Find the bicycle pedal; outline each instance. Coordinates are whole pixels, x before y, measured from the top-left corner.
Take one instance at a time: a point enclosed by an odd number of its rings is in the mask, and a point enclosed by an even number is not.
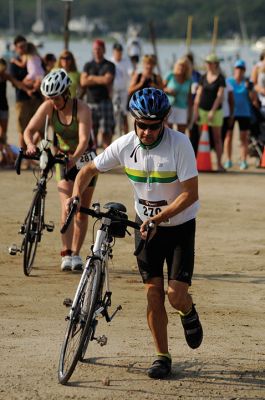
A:
[[[63,305],[67,307],[71,307],[73,302],[72,299],[68,298],[65,298],[63,302]]]
[[[9,254],[11,255],[15,255],[18,253],[16,252],[21,252],[21,250],[17,248],[17,245],[16,244],[12,244],[8,249]]]
[[[107,340],[108,340],[106,336],[104,335],[101,336],[97,338],[94,339],[96,340],[98,344],[100,344],[101,347],[105,346],[107,344]]]

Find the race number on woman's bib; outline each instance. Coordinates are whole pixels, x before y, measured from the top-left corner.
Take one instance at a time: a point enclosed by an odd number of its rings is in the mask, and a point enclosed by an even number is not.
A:
[[[77,160],[76,164],[76,168],[79,170],[89,162],[91,161],[96,157],[96,153],[92,150],[88,150]]]

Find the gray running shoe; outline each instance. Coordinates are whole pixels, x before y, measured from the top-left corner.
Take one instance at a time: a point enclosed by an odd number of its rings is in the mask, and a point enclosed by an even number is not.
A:
[[[72,271],[82,271],[83,269],[83,262],[80,256],[78,255],[73,255],[72,258],[72,263],[71,267]]]
[[[61,267],[61,271],[71,271],[72,267],[72,256],[63,256],[62,258]]]

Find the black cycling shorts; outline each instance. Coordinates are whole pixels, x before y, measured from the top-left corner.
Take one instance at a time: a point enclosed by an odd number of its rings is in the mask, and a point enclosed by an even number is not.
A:
[[[195,237],[196,223],[195,219],[193,219],[181,225],[166,227],[162,227],[158,226],[156,233],[153,238],[149,241],[147,248],[142,250],[137,257],[138,268],[144,283],[146,283],[152,278],[159,277],[163,277],[163,271],[164,263],[166,260],[168,275],[168,280],[174,280],[184,282],[190,285],[194,268],[194,257]],[[135,230],[135,247],[136,249],[141,239],[139,230]],[[137,223],[141,223],[140,219],[137,215],[136,220]]]

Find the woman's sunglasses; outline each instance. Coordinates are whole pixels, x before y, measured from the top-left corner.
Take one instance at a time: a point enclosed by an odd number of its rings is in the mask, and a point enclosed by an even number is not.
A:
[[[71,56],[64,56],[60,58],[62,59],[60,60],[72,60]]]
[[[147,130],[148,129],[152,131],[154,131],[160,129],[162,125],[162,122],[157,123],[153,124],[146,124],[141,122],[137,122],[136,120],[136,123],[137,127],[143,130]]]

